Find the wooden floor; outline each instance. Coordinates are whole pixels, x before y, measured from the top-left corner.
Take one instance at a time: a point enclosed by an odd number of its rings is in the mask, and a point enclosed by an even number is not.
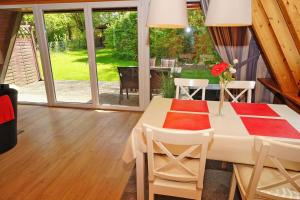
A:
[[[105,199],[120,199],[123,191],[131,172],[132,166],[125,166],[121,159],[122,153],[131,130],[141,115],[141,113],[127,112],[99,111],[72,109],[52,108],[33,106],[19,106],[19,112],[18,129],[23,129],[24,131],[18,138],[18,145],[12,150],[4,154],[0,155],[0,200],[58,200],[62,199],[66,200]]]

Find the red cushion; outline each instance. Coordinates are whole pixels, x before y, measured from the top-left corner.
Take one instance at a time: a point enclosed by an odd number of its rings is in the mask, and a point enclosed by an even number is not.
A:
[[[300,139],[300,133],[284,119],[270,119],[262,118],[244,117],[240,117],[243,122],[250,135],[266,136],[275,137],[289,138]]]
[[[0,96],[0,124],[2,124],[10,121],[15,119],[14,112],[14,110],[10,99],[8,95],[3,95],[5,96]]]
[[[246,115],[263,116],[271,116],[278,117],[279,115],[274,111],[266,104],[248,103],[231,103],[231,104],[235,111],[238,115]]]
[[[175,129],[188,130],[200,130],[207,129],[211,128],[208,115],[206,114],[196,114],[184,113],[172,112],[168,112],[164,123],[163,128]]]
[[[207,101],[195,100],[185,100],[173,99],[171,107],[171,110],[179,111],[196,112],[209,112],[208,108]]]

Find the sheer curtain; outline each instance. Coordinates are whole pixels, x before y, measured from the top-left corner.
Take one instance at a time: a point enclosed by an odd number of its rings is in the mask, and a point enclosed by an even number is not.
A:
[[[231,64],[234,58],[239,59],[239,63],[237,66],[237,71],[236,78],[239,80],[252,80],[256,81],[256,88],[253,97],[256,102],[260,102],[271,103],[273,100],[273,95],[262,85],[256,80],[258,78],[269,77],[265,62],[263,61],[259,47],[251,31],[248,27],[208,27],[215,46],[215,48],[218,52],[223,60]],[[209,0],[200,0],[204,15],[206,16],[209,4]]]

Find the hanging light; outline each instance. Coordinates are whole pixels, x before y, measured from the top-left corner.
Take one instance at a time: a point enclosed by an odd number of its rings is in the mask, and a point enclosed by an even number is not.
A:
[[[210,0],[210,1],[206,18],[205,25],[208,26],[218,26],[222,27],[223,26],[229,27],[240,26],[250,26],[252,23],[252,0]]]
[[[148,27],[163,28],[184,28],[188,27],[188,22],[187,9],[186,0],[151,0],[150,3],[150,8],[148,17],[148,21],[147,23]]]

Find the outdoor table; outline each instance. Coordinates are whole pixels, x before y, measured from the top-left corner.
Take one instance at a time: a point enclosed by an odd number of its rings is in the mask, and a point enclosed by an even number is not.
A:
[[[240,117],[235,111],[229,102],[224,102],[223,115],[218,116],[217,113],[219,102],[217,101],[207,101],[209,112],[208,114],[211,126],[214,130],[214,136],[208,150],[207,159],[236,163],[251,164],[255,164],[255,157],[253,153],[254,136],[249,134]],[[123,154],[123,159],[127,164],[135,160],[136,162],[137,190],[138,200],[144,199],[144,184],[146,141],[142,129],[142,125],[145,123],[157,127],[163,127],[164,122],[167,114],[170,110],[172,102],[172,99],[163,98],[158,96],[153,98],[150,104],[132,131]],[[268,104],[271,109],[280,115],[279,117],[249,116],[247,117],[285,119],[300,133],[300,115],[295,112],[285,105]],[[269,137],[275,140],[287,142],[298,145],[300,145],[300,140],[298,139],[274,137]],[[300,166],[291,165],[290,168],[296,170],[300,170]],[[181,111],[171,111],[174,112],[183,112]]]

